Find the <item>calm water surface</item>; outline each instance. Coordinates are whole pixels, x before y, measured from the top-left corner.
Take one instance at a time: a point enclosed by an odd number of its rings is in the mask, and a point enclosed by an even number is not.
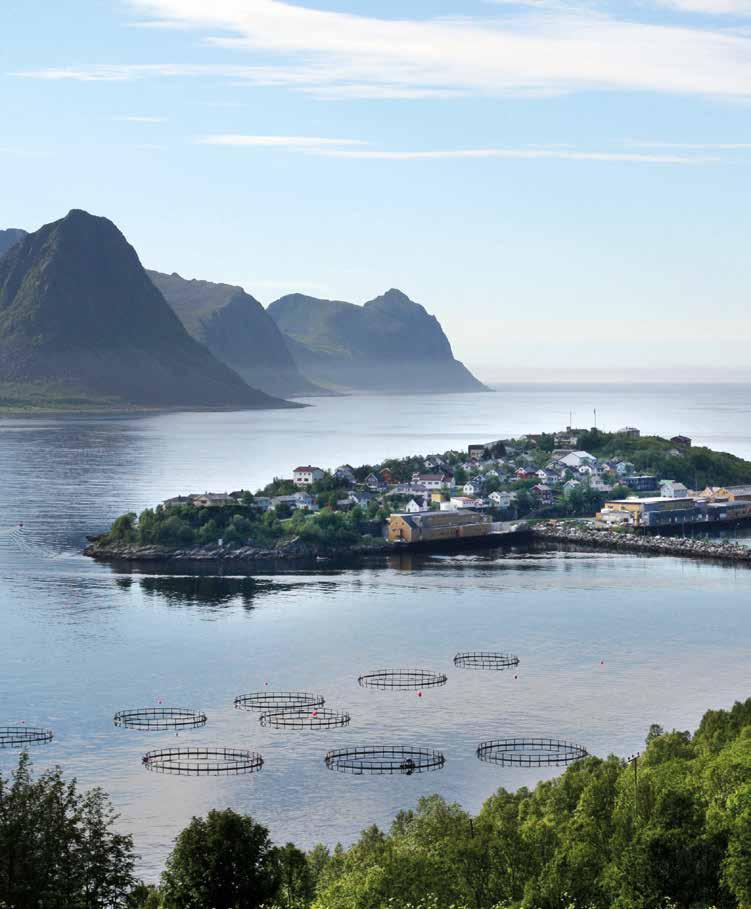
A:
[[[575,422],[588,424],[593,407],[606,429],[638,424],[644,431],[688,434],[698,441],[751,458],[751,397],[747,386],[518,387],[502,388],[496,395],[323,399],[304,412],[172,415],[120,418],[7,419],[0,422],[0,724],[24,721],[55,728],[56,740],[33,753],[40,766],[58,762],[85,785],[99,784],[109,791],[142,855],[141,874],[155,878],[176,834],[192,815],[224,805],[247,811],[270,826],[275,841],[347,843],[368,823],[388,824],[395,812],[434,790],[474,810],[499,786],[532,785],[544,772],[503,769],[478,763],[473,750],[484,738],[525,733],[569,736],[597,754],[628,753],[640,747],[650,722],[690,729],[705,710],[748,697],[751,571],[709,564],[625,555],[497,552],[475,556],[405,559],[363,569],[277,575],[256,595],[231,579],[193,586],[175,578],[122,573],[80,557],[84,534],[103,529],[122,510],[137,510],[178,492],[255,487],[301,463],[359,463],[564,425],[573,409]],[[266,730],[231,706],[235,694],[265,688],[308,688],[325,694],[329,706],[349,709],[354,721],[349,729],[315,733]],[[154,746],[190,743],[233,745],[261,750],[267,764],[258,775],[224,779],[165,778],[142,770],[140,756]],[[448,758],[443,772],[407,778],[354,778],[325,770],[321,757],[331,746],[387,742],[440,747]],[[115,710],[159,703],[204,708],[210,724],[192,733],[146,735],[112,727]],[[417,696],[360,690],[355,679],[366,669],[390,666],[420,666],[448,672],[449,684]],[[506,649],[520,654],[519,671],[496,674],[454,671],[450,660],[458,649]],[[0,751],[0,769],[9,770],[15,755]]]

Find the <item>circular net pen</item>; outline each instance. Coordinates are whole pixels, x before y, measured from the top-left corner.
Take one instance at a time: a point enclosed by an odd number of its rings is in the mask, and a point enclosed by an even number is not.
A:
[[[0,726],[0,748],[11,748],[18,747],[25,748],[30,745],[43,744],[51,742],[53,738],[53,734],[51,730],[23,725],[9,725],[7,726]]]
[[[420,690],[425,688],[438,687],[447,683],[447,675],[424,669],[403,670],[381,669],[358,676],[358,683],[360,687],[384,690]]]
[[[349,725],[351,720],[350,714],[346,712],[315,708],[311,709],[299,709],[280,711],[274,711],[261,714],[260,719],[260,725],[278,729],[328,729],[345,727]]]
[[[145,731],[156,731],[200,728],[206,724],[207,718],[203,712],[180,708],[142,708],[137,709],[118,711],[113,717],[114,726]]]
[[[461,652],[456,654],[453,661],[455,667],[476,670],[491,670],[500,671],[518,666],[520,662],[518,656],[506,653],[475,651],[471,652]]]
[[[482,761],[507,766],[536,767],[567,765],[588,756],[587,749],[573,743],[553,738],[510,738],[484,742],[479,745],[476,752],[478,758]]]
[[[270,692],[265,691],[236,696],[234,700],[234,708],[248,711],[259,710],[265,713],[309,709],[313,710],[323,706],[325,702],[324,697],[318,694],[307,692]]]
[[[441,752],[426,749],[402,746],[371,746],[329,751],[325,757],[325,764],[329,769],[356,775],[410,775],[440,770],[445,766],[445,757]]]
[[[224,747],[192,748],[168,748],[151,751],[145,754],[141,761],[149,771],[166,774],[192,776],[223,776],[247,774],[260,771],[264,763],[262,756],[256,752]]]

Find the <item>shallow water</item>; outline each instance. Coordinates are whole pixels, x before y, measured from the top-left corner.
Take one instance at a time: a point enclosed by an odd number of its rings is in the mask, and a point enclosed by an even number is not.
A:
[[[192,815],[225,805],[249,812],[270,826],[275,841],[346,843],[371,821],[387,825],[395,812],[434,790],[474,810],[498,787],[534,783],[544,772],[501,768],[478,763],[473,750],[481,740],[515,733],[569,737],[598,754],[628,754],[641,746],[650,722],[691,729],[704,711],[748,696],[751,571],[727,566],[617,554],[491,552],[473,555],[398,560],[361,569],[276,575],[257,592],[238,580],[195,581],[122,573],[80,557],[84,533],[102,530],[116,514],[180,492],[254,487],[302,462],[334,466],[453,446],[567,423],[569,407],[582,412],[594,400],[601,422],[685,435],[751,457],[748,389],[644,388],[596,390],[526,387],[491,395],[321,400],[310,410],[290,413],[190,414],[125,418],[16,419],[0,421],[0,718],[0,722],[52,726],[56,741],[33,751],[39,765],[58,762],[85,785],[99,784],[109,791],[142,855],[141,873],[155,877],[174,837]],[[233,696],[267,686],[271,689],[308,689],[324,693],[329,707],[349,709],[354,720],[347,730],[300,732],[261,729],[253,715],[233,710]],[[194,780],[149,774],[139,761],[147,748],[188,742],[246,747],[261,751],[267,763],[259,775]],[[353,777],[328,771],[321,760],[326,750],[348,744],[401,742],[443,749],[448,762],[441,772],[409,777]],[[112,727],[115,710],[160,702],[206,710],[207,728],[187,733],[139,733]],[[448,685],[417,694],[371,691],[357,687],[359,673],[384,666],[420,666],[448,673]],[[474,648],[512,650],[522,659],[517,672],[485,673],[453,670],[454,652]],[[0,751],[0,769],[10,769],[15,755]]]

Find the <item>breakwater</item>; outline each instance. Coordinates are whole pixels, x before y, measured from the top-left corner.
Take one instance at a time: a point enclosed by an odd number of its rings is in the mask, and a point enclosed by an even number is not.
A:
[[[552,524],[535,526],[533,530],[534,537],[540,540],[566,543],[585,549],[602,548],[614,551],[622,551],[668,555],[682,557],[724,561],[751,565],[751,548],[731,541],[721,541],[681,537],[669,537],[657,535],[640,535],[568,525],[562,522],[557,522]]]

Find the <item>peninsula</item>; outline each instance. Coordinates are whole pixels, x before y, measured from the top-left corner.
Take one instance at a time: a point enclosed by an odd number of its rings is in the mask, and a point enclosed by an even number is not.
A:
[[[644,437],[632,426],[614,433],[568,428],[564,432],[536,434],[469,445],[467,450],[387,460],[379,464],[354,467],[346,463],[328,471],[314,465],[296,466],[288,479],[277,479],[258,491],[192,493],[173,497],[152,508],[118,517],[108,532],[91,539],[85,553],[97,559],[149,561],[244,561],[344,556],[457,546],[485,546],[520,540],[522,535],[589,547],[596,546],[738,560],[751,559],[751,548],[720,543],[665,543],[654,535],[719,528],[751,520],[751,463],[730,454],[694,446],[686,436]]]

